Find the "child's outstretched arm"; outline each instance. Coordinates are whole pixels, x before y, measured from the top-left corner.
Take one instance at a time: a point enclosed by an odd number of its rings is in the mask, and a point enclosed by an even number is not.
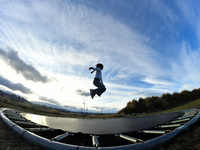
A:
[[[94,70],[90,73],[93,73],[95,71],[93,67],[90,67],[89,70],[93,69]]]

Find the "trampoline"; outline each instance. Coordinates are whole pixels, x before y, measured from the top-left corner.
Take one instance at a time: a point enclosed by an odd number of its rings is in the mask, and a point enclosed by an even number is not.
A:
[[[37,115],[33,114],[21,113],[22,116],[27,119],[40,125],[48,126],[48,127],[52,128],[61,129],[68,132],[73,133],[79,133],[96,135],[111,134],[117,134],[133,132],[149,128],[151,128],[160,124],[162,124],[166,123],[166,122],[178,117],[182,114],[181,113],[175,112],[171,113],[167,113],[163,114],[146,116],[138,117],[123,118],[113,119],[85,119],[69,118],[53,117]]]
[[[121,150],[145,150],[147,149],[152,150],[169,143],[175,139],[176,137],[190,128],[199,121],[200,113],[198,109],[190,110],[183,110],[178,112],[174,112],[156,115],[135,117],[124,118],[110,119],[89,119],[67,118],[44,116],[32,114],[25,113],[15,110],[3,108],[4,109],[0,109],[0,118],[10,130],[16,134],[20,137],[28,142],[38,146],[44,149],[52,150],[63,149],[75,150],[98,149],[106,150],[110,149]]]

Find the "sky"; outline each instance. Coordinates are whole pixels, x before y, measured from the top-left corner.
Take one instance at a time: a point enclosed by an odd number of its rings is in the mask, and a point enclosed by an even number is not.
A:
[[[200,9],[200,1],[186,0],[109,0],[105,1],[93,0],[16,0],[0,0],[0,89],[14,93],[23,97],[30,101],[44,102],[61,106],[69,106],[80,110],[84,106],[90,110],[105,112],[116,112],[126,106],[128,102],[141,97],[161,96],[164,93],[169,93],[180,92],[184,90],[192,90],[200,87]],[[102,72],[103,80],[107,90],[101,97],[96,96],[92,100],[89,94],[89,89],[94,89],[93,80],[95,74],[91,74],[88,68],[95,67],[97,63],[101,63],[105,66]]]

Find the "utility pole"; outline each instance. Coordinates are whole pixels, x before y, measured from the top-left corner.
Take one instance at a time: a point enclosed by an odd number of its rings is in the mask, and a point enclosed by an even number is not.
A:
[[[97,111],[97,115],[98,113],[98,107],[96,107]]]
[[[86,98],[83,97],[84,110],[85,114],[86,114],[85,106],[86,102]]]

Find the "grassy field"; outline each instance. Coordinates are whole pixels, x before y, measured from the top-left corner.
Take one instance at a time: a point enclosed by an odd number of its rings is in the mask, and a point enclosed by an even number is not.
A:
[[[193,101],[191,102],[178,107],[177,107],[163,111],[162,112],[162,113],[175,111],[187,109],[192,109],[197,108],[195,109],[200,109],[200,99],[199,99],[195,101]]]
[[[161,111],[148,114],[150,115],[163,113],[167,113],[175,111],[183,110],[188,109],[200,109],[200,99],[193,101],[188,103],[181,106],[180,106],[166,110]]]
[[[82,118],[111,118],[124,117],[124,116],[116,114],[110,115],[85,115],[70,113],[59,112],[56,110],[46,110],[39,107],[40,108],[34,108],[30,106],[19,105],[16,103],[11,103],[9,102],[7,103],[0,101],[0,107],[16,109],[21,111],[28,112],[36,114],[52,116],[56,116]],[[188,131],[183,135],[175,140],[174,142],[169,145],[165,147],[159,148],[159,150],[200,150],[200,124],[197,125],[197,126],[192,129]],[[30,144],[24,141],[6,129],[5,127],[0,120],[0,150],[41,150],[41,149]],[[191,102],[181,106],[167,110],[162,111],[154,113],[150,113],[153,114],[157,114],[164,113],[181,110],[187,109],[200,108],[200,99]]]

